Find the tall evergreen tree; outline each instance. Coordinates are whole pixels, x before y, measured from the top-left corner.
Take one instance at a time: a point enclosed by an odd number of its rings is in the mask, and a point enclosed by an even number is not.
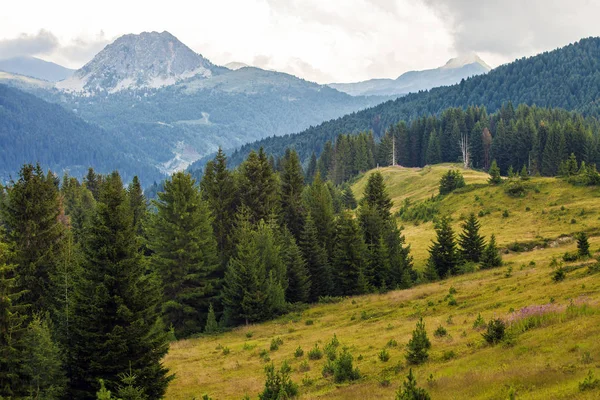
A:
[[[322,246],[327,250],[327,254],[330,255],[333,248],[333,238],[335,231],[333,203],[331,193],[326,183],[321,180],[320,173],[317,173],[311,186],[305,192],[305,200],[317,231],[317,237]]]
[[[305,182],[308,184],[312,183],[312,181],[318,169],[317,161],[317,157],[314,151],[313,151],[306,171],[305,178]]]
[[[494,159],[491,164],[489,171],[490,178],[489,176],[488,180],[488,183],[492,185],[497,185],[502,183],[502,178],[500,174],[500,170],[497,164],[495,159]]]
[[[233,251],[233,243],[232,238],[234,227],[235,213],[236,215],[238,204],[238,193],[236,183],[233,175],[227,168],[227,159],[224,153],[220,147],[214,160],[208,162],[200,185],[202,197],[208,204],[209,209],[213,216],[212,221],[213,230],[217,243],[217,248],[223,267],[225,265]]]
[[[164,301],[162,308],[165,323],[174,327],[177,337],[183,337],[200,332],[205,323],[210,301],[215,303],[224,273],[219,267],[216,244],[213,234],[209,210],[206,203],[202,200],[195,182],[188,173],[176,172],[164,185],[164,192],[158,192],[158,200],[154,202],[157,212],[153,216],[149,232],[149,246],[152,251],[151,266],[161,279]]]
[[[147,202],[145,197],[139,180],[137,176],[134,176],[131,184],[129,185],[128,190],[129,199],[133,216],[133,221],[136,233],[140,239],[144,240],[144,233],[143,231],[146,218],[148,213]]]
[[[279,208],[279,183],[266,154],[262,148],[257,153],[251,152],[245,162],[241,165],[240,170],[239,191],[241,202],[250,212],[250,221],[255,224],[261,220],[267,220],[271,217],[278,214]]]
[[[64,224],[63,211],[56,182],[53,175],[49,173],[45,175],[40,166],[24,165],[20,172],[18,181],[13,181],[7,189],[7,197],[2,208],[2,217],[7,230],[8,238],[14,245],[14,258],[12,262],[19,266],[19,287],[28,291],[22,297],[24,302],[32,305],[31,312],[39,311],[44,312],[52,309],[56,293],[53,284],[53,279],[62,254],[66,230]]]
[[[304,223],[304,219],[305,209],[302,197],[302,192],[304,188],[304,177],[298,155],[295,151],[287,149],[283,161],[283,171],[281,175],[281,206],[283,222],[287,227],[296,239],[299,239]]]
[[[318,233],[310,212],[306,218],[304,227],[299,244],[306,261],[311,283],[309,300],[315,302],[322,296],[330,295],[332,292],[332,278],[327,256],[327,252],[319,240]]]
[[[294,238],[289,231],[285,230],[282,236],[282,259],[286,267],[287,273],[287,283],[286,298],[290,303],[305,302],[309,301],[311,282],[307,264],[304,259],[301,251]]]
[[[428,141],[426,155],[426,164],[436,164],[442,161],[441,157],[441,153],[440,142],[435,128],[430,134]]]
[[[490,240],[485,248],[481,258],[481,268],[484,269],[498,267],[502,265],[502,259],[497,247],[496,242],[495,235],[492,234]]]
[[[75,291],[75,307],[69,346],[70,384],[70,398],[93,398],[99,388],[98,379],[103,379],[109,389],[114,390],[120,382],[119,375],[131,370],[138,378],[137,383],[149,399],[161,399],[171,378],[161,361],[168,349],[167,334],[158,312],[160,303],[160,290],[153,275],[146,275],[145,267],[139,252],[139,243],[136,237],[131,206],[120,176],[115,172],[106,178],[100,188],[96,212],[89,227],[83,247],[85,258],[84,268]]]
[[[429,249],[429,261],[435,269],[439,277],[442,278],[455,273],[458,265],[458,257],[456,249],[456,244],[453,230],[450,224],[450,217],[443,217],[438,222],[435,229],[437,237]]]
[[[337,291],[339,295],[353,295],[365,293],[367,289],[367,282],[364,273],[367,266],[367,261],[365,256],[366,250],[362,234],[358,225],[355,220],[348,212],[344,212],[338,217],[332,264],[335,273],[337,285]]]
[[[463,261],[478,263],[482,255],[485,246],[483,237],[479,234],[480,224],[474,213],[471,213],[466,221],[461,226],[463,230],[459,236],[459,240],[458,241],[460,248],[459,252]]]
[[[383,176],[378,170],[369,176],[366,187],[365,188],[363,201],[369,206],[374,208],[380,215],[382,219],[387,220],[391,219],[391,210],[393,203],[387,191]]]

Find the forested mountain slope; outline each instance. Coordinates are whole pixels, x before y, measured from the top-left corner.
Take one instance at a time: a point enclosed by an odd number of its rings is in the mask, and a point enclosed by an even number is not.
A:
[[[319,154],[327,140],[333,140],[339,133],[353,133],[372,129],[376,137],[381,137],[389,126],[402,120],[409,121],[415,118],[439,113],[448,107],[465,107],[469,105],[486,106],[488,113],[498,110],[502,104],[510,101],[514,104],[525,104],[549,107],[559,107],[569,110],[581,111],[589,115],[598,115],[596,103],[600,95],[600,38],[588,38],[559,49],[534,56],[517,60],[509,64],[501,66],[484,75],[473,77],[453,86],[436,88],[429,91],[411,94],[401,98],[312,127],[298,134],[291,134],[276,138],[269,138],[243,146],[231,159],[233,164],[239,163],[251,149],[263,147],[268,154],[281,155],[286,147],[291,147],[297,150],[302,160],[307,160],[313,151]]]

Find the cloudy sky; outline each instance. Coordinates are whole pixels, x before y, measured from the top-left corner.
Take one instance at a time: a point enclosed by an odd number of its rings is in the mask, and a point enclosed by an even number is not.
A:
[[[352,82],[378,77],[396,77],[405,71],[432,68],[442,65],[450,58],[463,53],[476,52],[489,64],[494,66],[568,44],[584,37],[600,35],[597,17],[600,13],[600,2],[591,0],[328,0],[173,0],[166,1],[110,0],[84,2],[72,0],[23,0],[6,2],[0,8],[0,59],[20,55],[33,55],[74,68],[82,66],[107,44],[122,34],[167,30],[193,49],[217,64],[238,61],[264,68],[280,70],[317,82]]]

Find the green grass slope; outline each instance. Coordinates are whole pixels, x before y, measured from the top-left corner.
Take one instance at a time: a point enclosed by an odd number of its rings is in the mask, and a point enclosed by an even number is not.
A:
[[[591,369],[600,378],[600,273],[594,271],[595,260],[566,263],[567,278],[558,284],[552,281],[552,260],[577,247],[571,239],[565,238],[540,245],[531,251],[509,252],[504,255],[505,266],[451,278],[441,282],[419,285],[412,289],[350,298],[336,304],[320,304],[263,324],[241,327],[223,334],[174,342],[164,363],[177,375],[166,393],[169,399],[201,398],[205,393],[216,399],[241,399],[246,393],[254,399],[264,387],[266,356],[278,366],[286,359],[292,366],[292,380],[299,384],[301,399],[393,399],[409,369],[404,356],[406,345],[419,317],[423,317],[432,346],[428,362],[414,368],[419,387],[424,387],[434,399],[507,399],[512,392],[519,399],[598,399],[600,390],[579,391],[579,384]],[[505,194],[503,188],[485,186],[486,174],[464,171],[467,184],[479,183],[441,200],[441,210],[452,214],[457,225],[460,215],[489,208],[491,213],[481,218],[484,235],[495,231],[501,245],[555,237],[582,230],[594,231],[600,224],[596,189],[574,187],[555,179],[532,179],[530,191],[523,197],[514,199]],[[417,201],[437,193],[437,180],[452,165],[440,165],[421,170],[397,168],[381,169],[397,207],[405,197]],[[351,353],[363,377],[354,383],[337,384],[321,373],[326,359],[308,361],[307,352],[317,344],[323,348],[335,335]],[[480,313],[485,321],[501,317],[510,323],[511,341],[494,346],[487,345],[473,324]],[[422,267],[433,232],[431,222],[418,225],[405,224],[405,234],[414,251],[416,264]],[[390,360],[382,362],[378,354],[389,344]],[[449,332],[445,337],[434,337],[434,331],[441,325]],[[354,191],[361,193],[366,176],[355,182]],[[284,341],[277,350],[269,350],[274,337]],[[593,250],[600,246],[600,236],[589,239]],[[299,346],[305,351],[303,357],[294,357]],[[301,364],[307,362],[310,370],[301,372]],[[501,216],[504,209],[510,210],[507,218]],[[455,301],[448,298],[452,287]]]

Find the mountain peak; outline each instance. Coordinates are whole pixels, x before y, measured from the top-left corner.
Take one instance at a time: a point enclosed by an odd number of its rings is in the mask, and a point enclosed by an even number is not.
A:
[[[143,32],[139,34],[131,34],[123,35],[107,46],[100,52],[87,64],[75,72],[71,78],[57,84],[57,87],[69,91],[94,93],[104,91],[111,93],[126,89],[137,89],[156,88],[174,84],[178,81],[194,76],[205,77],[210,77],[215,66],[208,60],[196,53],[167,31],[161,32]]]
[[[478,64],[488,71],[492,69],[488,64],[484,61],[474,52],[469,52],[471,53],[466,53],[450,59],[442,68],[448,69],[459,68],[467,65],[474,64]]]

